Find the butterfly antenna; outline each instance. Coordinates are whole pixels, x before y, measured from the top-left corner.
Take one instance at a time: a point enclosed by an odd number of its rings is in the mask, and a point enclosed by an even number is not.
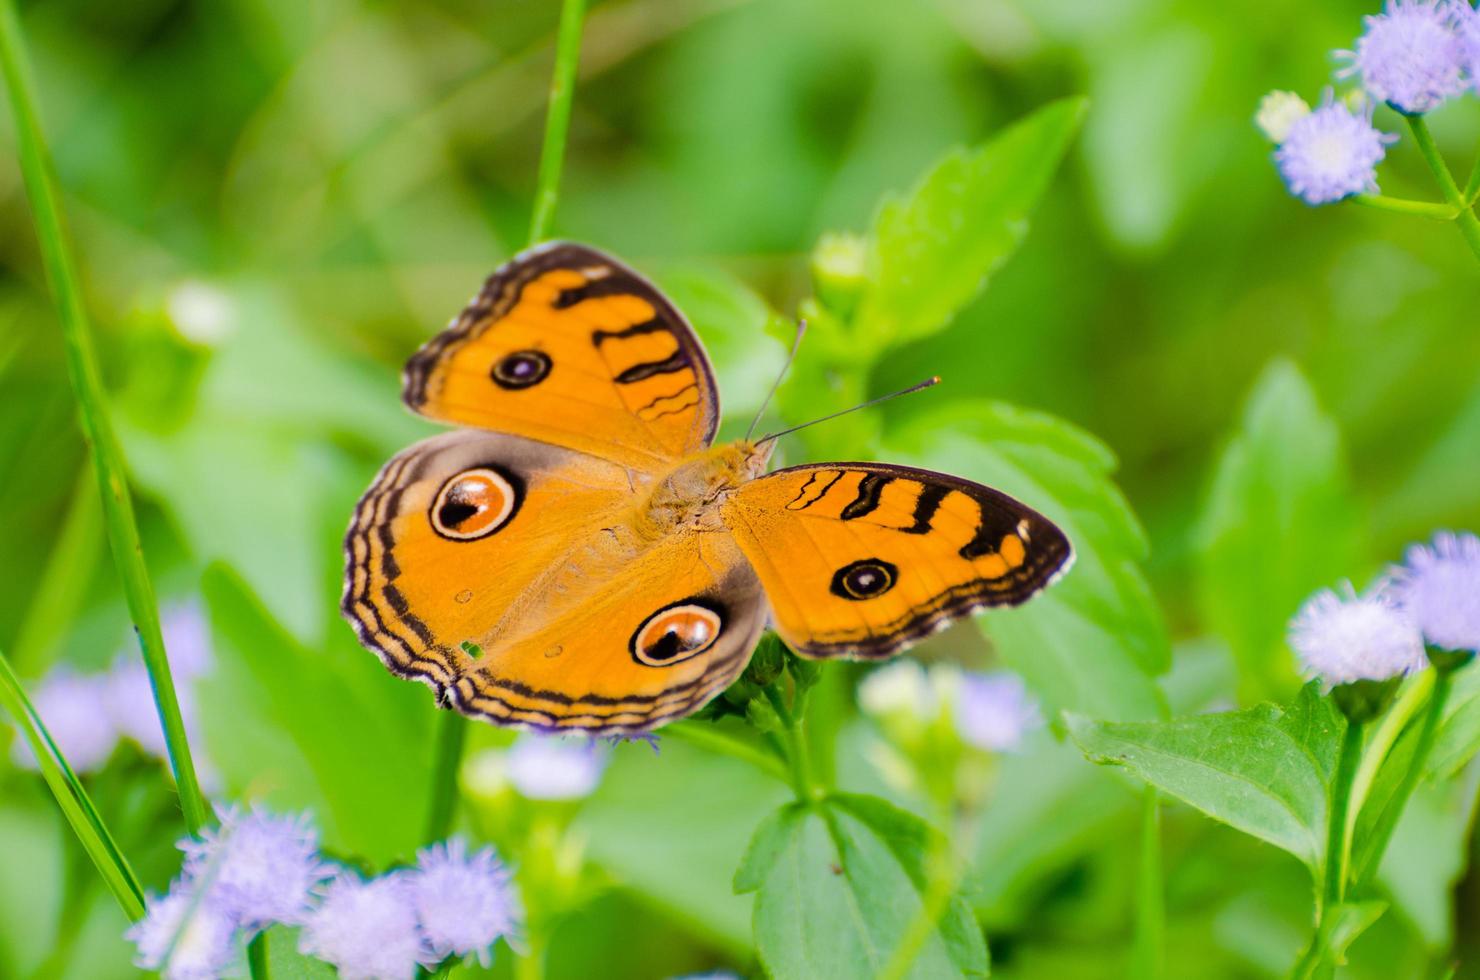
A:
[[[756,446],[796,431],[858,411],[898,397],[920,391],[938,384],[941,380],[939,376],[934,376],[917,384],[870,400],[847,409],[830,414],[784,430],[764,436],[756,442]]]
[[[749,440],[769,404],[787,373],[797,354],[801,342],[806,330],[806,321],[802,319],[798,321],[793,343],[782,367],[764,399],[745,435],[745,442]]]

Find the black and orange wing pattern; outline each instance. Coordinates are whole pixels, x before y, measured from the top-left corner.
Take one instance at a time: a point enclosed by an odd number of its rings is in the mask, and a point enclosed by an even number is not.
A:
[[[423,346],[406,364],[402,399],[415,411],[438,420],[515,434],[649,470],[703,447],[712,440],[719,418],[717,387],[702,345],[680,313],[646,280],[621,263],[595,249],[567,243],[552,243],[520,254],[496,272],[450,326]]]

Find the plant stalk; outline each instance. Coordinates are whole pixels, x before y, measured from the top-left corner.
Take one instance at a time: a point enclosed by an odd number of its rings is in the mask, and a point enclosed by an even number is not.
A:
[[[459,793],[459,775],[469,720],[455,710],[448,709],[438,718],[429,806],[424,841],[430,843],[445,839],[451,830],[455,819]]]
[[[1480,259],[1480,220],[1471,208],[1442,157],[1422,115],[1407,115],[1406,119],[1421,153],[1439,185],[1445,200],[1457,210],[1456,221],[1462,234],[1476,256]]]
[[[529,238],[530,246],[536,245],[547,237],[556,207],[571,114],[586,0],[563,0],[556,43],[556,58],[552,79]]]
[[[1391,800],[1372,829],[1372,843],[1365,866],[1357,869],[1355,877],[1360,884],[1375,878],[1382,856],[1406,805],[1422,776],[1437,735],[1452,686],[1452,671],[1436,667],[1433,687],[1425,710],[1413,756]]]
[[[187,828],[194,835],[209,819],[209,810],[198,783],[163,642],[155,596],[143,553],[127,479],[123,453],[112,426],[77,269],[63,218],[56,178],[36,105],[30,65],[11,0],[0,0],[0,60],[16,129],[17,152],[33,214],[42,259],[58,308],[68,371],[79,408],[80,425],[89,449],[102,498],[105,526],[150,679]]]
[[[1131,976],[1147,980],[1158,980],[1165,975],[1164,953],[1165,941],[1165,909],[1160,828],[1160,807],[1158,791],[1148,783],[1143,790],[1140,858],[1137,883],[1137,904]]]

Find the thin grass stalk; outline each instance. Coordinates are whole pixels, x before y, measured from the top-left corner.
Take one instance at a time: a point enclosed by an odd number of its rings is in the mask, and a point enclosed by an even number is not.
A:
[[[11,0],[0,0],[0,62],[15,123],[18,157],[33,212],[41,255],[58,308],[68,370],[77,401],[81,428],[87,442],[102,497],[104,523],[149,674],[188,831],[195,835],[205,823],[209,812],[199,786],[165,652],[155,596],[145,561],[127,480],[122,450],[112,427],[84,303],[79,276],[66,231],[53,167],[37,109],[29,61]]]
[[[135,922],[143,916],[145,907],[142,887],[82,785],[51,737],[43,721],[30,702],[4,654],[0,652],[0,705],[11,715],[37,761],[40,770],[70,826],[127,917]]]

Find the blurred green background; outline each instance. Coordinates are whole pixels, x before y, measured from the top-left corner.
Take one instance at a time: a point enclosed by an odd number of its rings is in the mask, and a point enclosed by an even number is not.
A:
[[[1054,414],[1096,435],[1119,457],[1118,483],[1149,534],[1148,578],[1175,645],[1168,699],[1183,710],[1286,694],[1294,675],[1265,656],[1304,592],[1349,575],[1357,583],[1436,527],[1480,527],[1480,277],[1453,229],[1345,206],[1309,210],[1284,193],[1250,117],[1265,90],[1291,87],[1314,101],[1370,4],[1195,3],[1184,0],[612,0],[591,7],[555,234],[605,248],[655,277],[693,318],[719,368],[726,407],[738,418],[758,403],[783,350],[761,327],[809,293],[809,254],[822,232],[864,230],[882,193],[907,188],[951,146],[975,144],[1052,98],[1088,95],[1086,125],[1036,212],[1023,247],[949,327],[882,357],[862,388],[875,395],[939,372],[947,384],[881,410],[894,426],[933,425],[940,407],[984,397]],[[106,372],[140,499],[149,563],[168,600],[207,594],[219,664],[202,693],[206,744],[233,791],[318,810],[330,844],[384,863],[416,844],[433,717],[425,690],[388,677],[338,620],[339,540],[354,500],[387,455],[433,429],[401,410],[396,375],[404,358],[452,316],[493,267],[525,244],[557,11],[533,2],[53,2],[20,5]],[[122,646],[128,623],[104,541],[8,122],[0,131],[0,644],[29,678],[59,659],[100,667]],[[730,877],[752,825],[785,794],[737,765],[667,742],[660,757],[628,745],[578,821],[601,883],[560,926],[550,975],[648,978],[716,965],[751,970],[747,899],[730,895]],[[1050,740],[1034,758],[1008,761],[986,822],[972,897],[1002,976],[1111,976],[1128,945],[1137,802],[1134,789]],[[1171,976],[1260,977],[1283,971],[1309,916],[1305,877],[1294,860],[1175,808],[1166,817]],[[122,917],[98,887],[81,909],[63,908],[63,883],[91,874],[35,776],[0,765],[0,975],[129,976]],[[1459,921],[1478,931],[1476,898],[1450,904],[1467,849],[1468,797],[1418,828],[1398,906],[1354,950],[1362,976],[1416,976],[1444,958]],[[1233,438],[1257,447],[1303,425],[1324,469],[1300,508],[1219,516],[1219,462]],[[110,769],[92,789],[153,888],[168,881],[175,827],[153,783]],[[1467,167],[1480,131],[1480,99],[1440,110],[1430,122],[1457,170]],[[1433,199],[1428,171],[1405,140],[1381,169],[1384,192]],[[1253,479],[1274,486],[1305,460],[1269,451]],[[1242,520],[1252,551],[1220,553],[1208,542]],[[1263,610],[1257,624],[1228,595],[1239,590]],[[829,455],[825,428],[806,444],[815,459]],[[953,630],[942,649],[974,648]],[[1261,375],[1265,399],[1243,408]],[[45,959],[69,935],[64,963]]]

